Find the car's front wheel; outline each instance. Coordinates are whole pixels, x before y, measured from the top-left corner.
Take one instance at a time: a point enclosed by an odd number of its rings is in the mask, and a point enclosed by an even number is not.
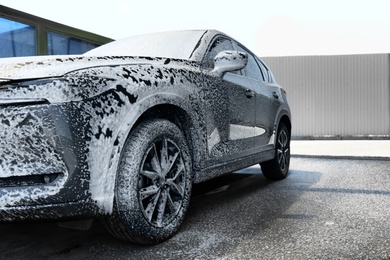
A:
[[[273,180],[280,180],[286,178],[288,174],[290,161],[290,135],[289,130],[285,124],[281,123],[278,128],[277,134],[277,138],[275,146],[275,156],[272,160],[262,163],[261,164],[261,168],[263,173],[266,178]]]
[[[140,244],[153,244],[168,239],[176,233],[183,220],[189,204],[192,186],[192,170],[191,159],[187,143],[183,134],[177,126],[170,121],[158,119],[141,123],[131,134],[125,144],[122,153],[117,175],[116,187],[113,213],[105,219],[106,226],[111,233],[121,239]]]

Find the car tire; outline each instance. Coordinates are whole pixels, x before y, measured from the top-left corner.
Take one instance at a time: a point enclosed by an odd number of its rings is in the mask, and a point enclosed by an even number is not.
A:
[[[139,244],[155,244],[163,241],[173,236],[178,230],[183,220],[189,205],[192,187],[192,167],[191,158],[187,142],[182,132],[176,125],[169,121],[160,119],[156,119],[143,122],[130,134],[123,148],[117,174],[116,186],[113,211],[105,220],[106,227],[115,236],[123,240]]]
[[[263,163],[261,163],[261,167],[263,174],[267,179],[274,180],[280,180],[286,178],[288,174],[290,161],[290,134],[288,129],[285,124],[281,123],[278,128],[276,143],[275,148],[275,154],[274,159]]]

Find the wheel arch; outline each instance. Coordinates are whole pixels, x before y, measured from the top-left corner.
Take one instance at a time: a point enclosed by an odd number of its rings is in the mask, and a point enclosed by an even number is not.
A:
[[[183,133],[188,145],[192,162],[192,169],[193,179],[195,179],[203,164],[202,156],[204,156],[205,150],[201,148],[205,146],[204,124],[201,111],[202,107],[197,98],[192,92],[186,95],[194,95],[190,101],[188,96],[174,94],[160,93],[151,96],[147,96],[139,100],[131,106],[125,108],[118,113],[117,117],[110,120],[105,120],[102,124],[102,129],[115,126],[116,130],[112,137],[102,140],[97,144],[93,144],[89,150],[89,158],[92,158],[89,167],[91,178],[89,183],[92,202],[93,200],[96,205],[99,213],[110,214],[113,209],[115,188],[117,177],[117,170],[124,145],[127,139],[132,133],[138,125],[146,120],[158,118],[168,120],[178,126]]]
[[[175,124],[183,133],[189,147],[192,160],[193,169],[193,173],[197,172],[197,169],[201,168],[200,162],[202,162],[201,158],[202,156],[201,149],[197,149],[202,147],[200,135],[199,126],[194,119],[195,116],[181,107],[177,105],[173,104],[168,104],[158,104],[145,110],[137,119],[131,129],[128,135],[131,135],[131,132],[141,123],[148,120],[153,119],[164,119],[169,121]]]
[[[291,129],[292,127],[289,115],[285,113],[286,114],[281,114],[279,121],[275,128],[276,134],[275,132],[274,147],[275,151],[274,158],[268,161],[260,163],[262,172],[264,176],[268,179],[273,180],[281,180],[287,177],[289,169],[290,159],[290,151]],[[286,132],[288,130],[287,136],[282,134]]]
[[[289,131],[289,136],[291,140],[291,132],[292,126],[290,118],[288,115],[284,114],[285,115],[282,115],[279,121],[278,128],[281,123],[285,124]]]

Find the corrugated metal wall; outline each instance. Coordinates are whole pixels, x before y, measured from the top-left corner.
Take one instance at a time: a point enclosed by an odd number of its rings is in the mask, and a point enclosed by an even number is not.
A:
[[[363,55],[319,56],[273,57],[262,58],[274,74],[278,83],[286,89],[293,117],[293,127],[292,136],[297,137],[328,137],[339,138],[362,137],[377,137],[390,136],[390,90],[389,79],[390,75],[389,60],[389,54],[368,54]]]

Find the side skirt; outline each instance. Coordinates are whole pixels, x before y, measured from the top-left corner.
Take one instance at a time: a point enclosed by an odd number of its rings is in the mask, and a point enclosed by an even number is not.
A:
[[[271,160],[275,157],[275,152],[274,148],[269,150],[263,151],[255,154],[238,159],[229,161],[224,163],[217,164],[206,168],[199,172],[196,172],[194,178],[194,183],[198,183],[217,177],[221,175],[242,169],[256,164]]]

